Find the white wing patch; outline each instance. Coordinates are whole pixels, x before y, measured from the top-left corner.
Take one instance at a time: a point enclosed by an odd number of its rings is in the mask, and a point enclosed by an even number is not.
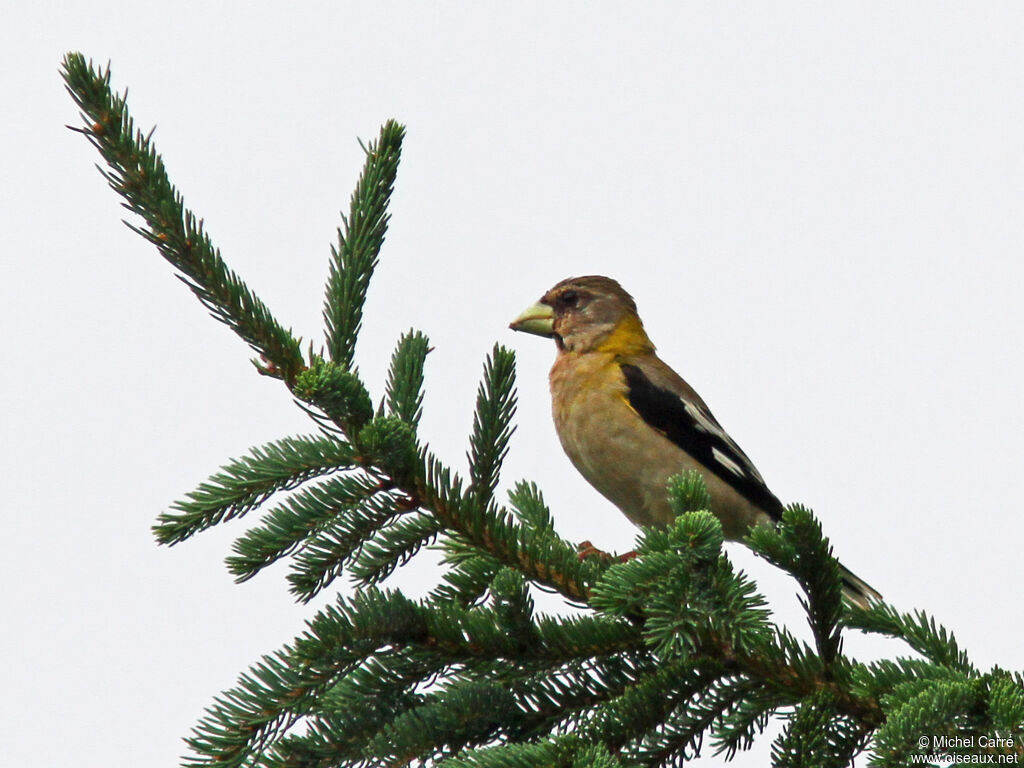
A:
[[[747,500],[765,510],[774,519],[778,519],[782,512],[781,502],[767,489],[760,474],[746,455],[726,432],[698,398],[689,399],[677,393],[654,384],[638,366],[624,362],[620,367],[626,383],[625,400],[647,425],[657,430],[684,452],[732,486]]]
[[[728,438],[717,424],[711,419],[698,407],[694,404],[682,398],[679,398],[688,414],[693,418],[695,427],[702,432],[718,435],[722,437]]]
[[[751,478],[762,484],[764,483],[760,474],[735,442],[717,423],[712,417],[695,404],[683,398],[679,398],[683,404],[687,414],[691,416],[694,422],[694,426],[698,431],[717,436],[731,449],[731,455],[724,452],[716,447],[712,447],[712,455],[721,465],[740,478]]]
[[[712,447],[712,454],[715,460],[738,477],[743,478],[747,476],[744,468],[716,447]]]

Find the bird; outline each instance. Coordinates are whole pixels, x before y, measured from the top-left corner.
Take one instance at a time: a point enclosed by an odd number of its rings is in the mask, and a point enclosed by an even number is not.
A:
[[[510,329],[553,339],[558,353],[549,375],[553,419],[561,445],[573,465],[593,487],[639,526],[668,526],[675,517],[668,500],[667,481],[673,475],[693,469],[702,475],[711,500],[711,512],[720,520],[725,538],[740,541],[754,525],[777,525],[785,509],[746,454],[720,424],[699,394],[658,355],[641,321],[634,298],[613,278],[594,275],[563,279],[511,322]],[[856,606],[867,608],[882,595],[841,565],[843,597]]]

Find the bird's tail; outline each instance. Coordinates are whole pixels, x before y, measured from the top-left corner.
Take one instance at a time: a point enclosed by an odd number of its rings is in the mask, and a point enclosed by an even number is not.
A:
[[[882,599],[881,594],[846,568],[840,565],[840,571],[842,582],[843,597],[855,606],[866,609],[873,603]]]

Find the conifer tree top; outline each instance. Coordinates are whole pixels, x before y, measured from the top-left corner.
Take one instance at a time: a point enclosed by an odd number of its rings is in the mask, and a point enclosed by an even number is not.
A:
[[[923,744],[950,755],[988,754],[1018,758],[1024,753],[1024,681],[1018,673],[978,669],[933,618],[880,603],[864,611],[841,606],[839,568],[818,522],[807,508],[791,504],[777,529],[758,529],[748,540],[757,553],[795,578],[805,602],[814,644],[803,643],[774,621],[755,585],[722,551],[722,528],[707,510],[707,493],[698,475],[680,475],[667,490],[678,517],[668,529],[643,531],[633,560],[578,558],[575,546],[561,537],[539,489],[527,480],[505,486],[501,474],[516,411],[515,356],[498,344],[484,362],[467,449],[468,472],[432,453],[419,428],[431,341],[414,329],[396,341],[384,391],[370,393],[360,372],[358,340],[369,283],[382,252],[405,129],[389,120],[365,147],[365,164],[332,247],[324,301],[325,339],[304,344],[231,269],[171,181],[150,136],[135,128],[124,97],[110,90],[110,72],[69,53],[62,75],[84,118],[78,130],[101,153],[105,179],[132,215],[129,226],[152,244],[209,312],[254,350],[256,371],[278,381],[311,418],[310,433],[274,439],[232,460],[161,515],[152,530],[160,544],[178,544],[215,525],[262,516],[236,540],[227,568],[242,581],[276,562],[286,563],[289,589],[302,602],[330,589],[340,592],[335,603],[316,613],[297,637],[261,659],[211,705],[189,738],[186,765],[285,765],[602,766],[678,765],[701,750],[731,758],[754,743],[772,716],[786,719],[772,750],[775,766],[843,766],[866,750],[873,765],[904,766]],[[444,556],[429,597],[416,601],[388,587],[387,578],[431,545]],[[849,631],[880,633],[906,641],[905,657],[864,664],[844,653],[842,638]],[[533,605],[536,589],[554,592],[580,611],[574,615],[544,615]]]

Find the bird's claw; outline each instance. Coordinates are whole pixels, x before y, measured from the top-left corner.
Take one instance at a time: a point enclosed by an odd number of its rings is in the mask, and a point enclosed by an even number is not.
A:
[[[576,548],[578,558],[581,562],[588,557],[595,556],[608,560],[612,557],[609,553],[599,549],[592,544],[593,543],[588,540],[578,544]]]
[[[623,563],[638,556],[634,550],[618,556],[600,549],[587,540],[578,544],[576,548],[578,559],[581,561],[588,557],[595,556],[607,561],[613,561]]]

